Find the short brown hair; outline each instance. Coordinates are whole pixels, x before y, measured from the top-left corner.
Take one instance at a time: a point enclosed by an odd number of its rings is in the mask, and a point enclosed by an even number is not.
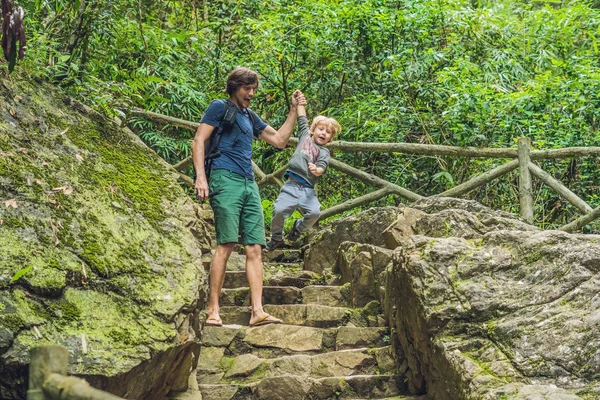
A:
[[[226,90],[225,90],[227,94],[232,95],[238,88],[246,85],[250,85],[255,84],[258,86],[259,82],[258,74],[254,71],[248,68],[242,67],[237,67],[231,71],[227,79]]]

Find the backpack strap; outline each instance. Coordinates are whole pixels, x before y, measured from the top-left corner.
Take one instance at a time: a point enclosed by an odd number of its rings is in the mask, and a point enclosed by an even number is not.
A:
[[[257,115],[254,111],[249,108],[247,108],[248,113],[252,123],[253,136],[254,134],[254,126],[258,117]]]
[[[231,130],[236,120],[237,108],[230,100],[225,100],[225,110],[223,117],[219,126],[214,128],[213,132],[209,141],[209,146],[205,154],[205,173],[208,181],[209,178],[213,160],[221,155],[221,154],[218,148],[223,132]]]

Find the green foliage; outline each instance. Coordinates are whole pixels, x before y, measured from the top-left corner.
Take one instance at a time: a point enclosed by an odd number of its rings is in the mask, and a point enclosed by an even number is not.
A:
[[[312,2],[249,0],[197,2],[143,0],[56,1],[22,0],[28,19],[28,63],[31,74],[56,81],[72,94],[111,116],[133,106],[197,122],[212,99],[221,98],[227,72],[239,64],[258,70],[262,81],[251,107],[275,128],[285,120],[291,92],[300,87],[307,96],[309,117],[322,113],[337,118],[344,128],[340,140],[372,142],[399,142],[488,147],[515,147],[518,136],[530,136],[535,149],[599,145],[600,102],[595,101],[600,88],[599,47],[600,12],[595,3],[582,0],[560,3],[514,1],[416,0],[320,0]],[[334,155],[339,159],[425,196],[437,194],[506,161],[358,153]],[[594,207],[598,206],[599,166],[597,158],[544,162],[545,169]],[[128,124],[167,161],[174,163],[190,155],[191,131],[131,118]],[[579,214],[560,200],[551,190],[535,181],[536,221],[544,227],[560,226]],[[318,186],[324,209],[372,190],[359,182],[330,170]],[[517,210],[515,173],[467,195],[487,205],[509,211]],[[256,143],[255,162],[268,173],[288,161],[291,150],[277,151],[262,143]],[[272,202],[278,191],[265,188],[262,194]],[[404,200],[390,196],[376,204],[395,204]],[[588,231],[599,229],[592,223]]]

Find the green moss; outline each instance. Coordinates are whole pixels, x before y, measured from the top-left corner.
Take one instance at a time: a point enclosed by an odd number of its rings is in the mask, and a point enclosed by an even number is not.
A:
[[[97,159],[82,162],[81,167],[89,172],[87,176],[95,182],[91,182],[98,188],[109,189],[147,218],[151,222],[157,224],[165,218],[162,198],[173,199],[172,190],[167,190],[171,183],[164,178],[165,170],[164,166],[158,163],[155,157],[151,156],[148,152],[140,150],[137,145],[132,145],[132,139],[121,133],[117,136],[112,132],[115,128],[109,127],[100,134],[95,126],[87,126],[80,129],[72,129],[68,134],[69,139],[78,146],[97,154]],[[104,168],[98,169],[98,164],[104,164]],[[109,165],[115,168],[107,168]]]
[[[123,298],[112,295],[82,290],[68,289],[61,300],[47,301],[48,307],[48,312],[52,312],[53,316],[46,315],[45,320],[54,320],[61,317],[60,324],[40,324],[39,328],[46,341],[60,341],[59,338],[80,337],[82,332],[94,332],[87,337],[88,345],[88,357],[104,360],[90,369],[98,368],[98,372],[87,369],[86,373],[103,373],[111,374],[122,369],[127,366],[114,364],[111,360],[140,359],[149,358],[148,346],[152,346],[155,351],[167,349],[176,333],[172,325],[158,321],[154,316],[146,314],[136,305]],[[24,331],[19,336],[19,341],[27,347],[42,344],[30,331]]]
[[[368,327],[368,322],[363,313],[363,309],[351,309],[346,311],[345,318],[341,321],[340,326],[346,325],[349,321],[358,327]]]
[[[489,320],[488,320],[486,324],[487,328],[487,333],[489,337],[494,337],[496,332],[497,325],[497,321],[493,319]]]
[[[321,275],[317,275],[306,284],[310,286],[315,285],[324,285],[326,284],[326,280],[325,276]]]
[[[35,292],[46,295],[56,296],[66,287],[66,277],[65,273],[54,268],[50,267],[34,267],[32,271],[23,277],[23,279]]]
[[[317,366],[313,366],[313,368],[317,376],[329,376],[329,367],[326,363],[320,362]]]
[[[265,374],[269,367],[269,363],[264,362],[244,381],[247,382],[251,382],[258,381],[264,378]]]
[[[231,357],[222,357],[219,362],[224,371],[226,371],[230,369],[234,362],[235,358]]]
[[[16,289],[11,292],[0,293],[0,303],[3,303],[7,313],[0,314],[0,325],[5,326],[15,332],[28,328],[34,325],[42,325],[50,316],[48,312],[41,304],[34,301],[31,298],[24,290]]]
[[[49,308],[56,317],[64,322],[72,322],[76,321],[80,319],[82,315],[81,311],[77,305],[64,299],[61,299],[56,302],[50,303]]]
[[[349,303],[351,303],[352,299],[352,286],[350,282],[347,283],[340,287],[340,292],[344,299]]]
[[[379,301],[374,300],[365,305],[363,309],[363,314],[367,316],[376,316],[382,313],[382,309],[381,305]]]

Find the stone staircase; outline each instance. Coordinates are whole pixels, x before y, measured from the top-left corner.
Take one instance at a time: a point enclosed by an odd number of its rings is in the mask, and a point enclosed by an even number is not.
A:
[[[258,399],[362,399],[381,398],[401,400],[418,399],[408,394],[405,377],[406,365],[396,358],[390,343],[390,335],[378,307],[352,308],[348,300],[348,287],[325,285],[324,278],[316,273],[303,270],[299,250],[278,250],[265,257],[265,285],[263,294],[265,311],[284,320],[284,324],[274,324],[249,328],[249,293],[243,268],[243,258],[229,263],[235,266],[227,273],[221,297],[221,315],[224,327],[205,326],[202,332],[200,358],[197,371],[197,379],[203,400]]]

